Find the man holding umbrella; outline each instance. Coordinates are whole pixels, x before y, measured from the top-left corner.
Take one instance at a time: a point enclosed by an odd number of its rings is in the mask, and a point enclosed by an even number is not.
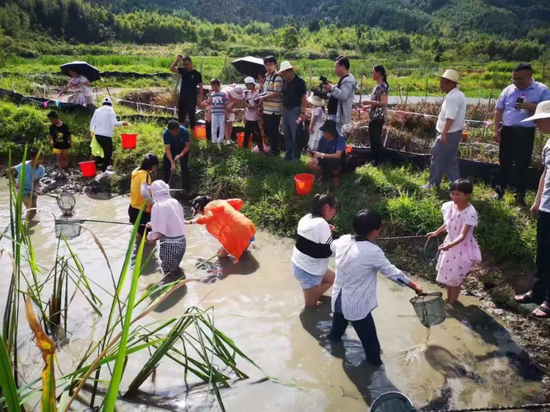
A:
[[[198,71],[194,69],[191,58],[187,56],[178,55],[176,59],[172,64],[170,68],[171,72],[181,75],[181,80],[180,93],[178,105],[178,119],[181,125],[184,123],[187,117],[189,117],[189,124],[192,130],[196,124],[197,90],[197,86],[199,89],[198,94],[199,102],[203,102],[203,85],[202,74]],[[178,67],[179,62],[182,62],[182,67]]]

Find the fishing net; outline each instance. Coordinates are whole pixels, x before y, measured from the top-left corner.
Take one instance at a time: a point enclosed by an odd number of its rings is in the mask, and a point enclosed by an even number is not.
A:
[[[371,406],[370,411],[373,412],[415,412],[416,410],[410,400],[406,396],[401,393],[397,392],[388,392],[378,397]]]
[[[435,237],[433,238],[429,238],[426,243],[424,248],[423,255],[424,258],[427,262],[432,263],[436,261],[439,254],[439,248],[440,244],[438,239],[439,238]]]
[[[55,236],[59,239],[63,237],[68,240],[74,239],[80,235],[82,227],[81,225],[82,221],[74,220],[55,220]]]
[[[410,301],[421,323],[426,327],[431,327],[443,323],[446,318],[446,311],[444,301],[443,301],[441,292],[433,292],[431,293],[423,294],[413,298]]]
[[[72,214],[73,211],[76,205],[76,200],[74,196],[72,194],[68,193],[63,193],[57,197],[57,204],[64,214]]]

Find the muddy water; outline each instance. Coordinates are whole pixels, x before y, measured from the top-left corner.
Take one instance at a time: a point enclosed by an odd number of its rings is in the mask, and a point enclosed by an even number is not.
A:
[[[540,389],[540,376],[530,367],[520,342],[508,333],[506,327],[479,309],[474,299],[462,296],[460,306],[449,310],[449,318],[443,325],[433,328],[426,343],[426,329],[419,323],[409,302],[413,293],[383,279],[379,283],[379,307],[374,314],[383,351],[384,367],[375,370],[364,362],[363,350],[353,330],[349,329],[342,345],[331,345],[326,338],[331,322],[329,298],[316,310],[304,312],[301,292],[289,269],[292,242],[261,233],[257,237],[257,248],[244,256],[239,264],[222,262],[222,278],[213,284],[194,283],[174,295],[144,321],[148,322],[182,315],[188,306],[214,307],[215,324],[264,370],[265,374],[243,361],[238,365],[252,378],[234,383],[233,388],[222,392],[227,411],[364,411],[374,398],[387,391],[398,390],[408,395],[418,407],[472,406],[507,405],[529,402]],[[218,410],[214,396],[202,389],[194,390],[186,397],[182,369],[165,360],[159,367],[155,384],[148,381],[141,387],[145,391],[136,401],[122,406],[121,410],[174,410],[205,411]],[[62,372],[70,371],[94,337],[102,336],[105,319],[95,316],[83,299],[77,299],[70,311],[69,330],[73,332],[59,354]],[[69,243],[82,262],[89,277],[107,290],[112,290],[112,282],[105,262],[90,234],[85,232]],[[77,217],[126,221],[128,197],[116,197],[110,200],[96,200],[80,195],[77,199]],[[129,227],[97,224],[88,224],[104,245],[116,276],[120,271],[130,234]],[[41,212],[38,224],[32,228],[32,238],[36,256],[46,275],[54,263],[56,243],[53,220],[49,213]],[[182,266],[188,278],[205,275],[194,266],[197,259],[210,257],[219,246],[201,227],[187,227],[188,247]],[[23,324],[20,351],[26,380],[38,377],[43,365]],[[0,262],[0,305],[2,312],[9,283],[10,264],[5,259]],[[144,290],[162,278],[152,263],[140,278],[140,289]],[[7,192],[4,185],[0,190],[0,225],[3,229],[8,221]],[[59,214],[55,199],[40,197],[39,208]],[[146,358],[135,357],[128,363],[127,376],[139,370]],[[93,286],[107,309],[110,304],[108,294]],[[266,374],[289,385],[262,380]],[[10,247],[4,240],[0,247]],[[425,289],[436,289],[426,284]]]

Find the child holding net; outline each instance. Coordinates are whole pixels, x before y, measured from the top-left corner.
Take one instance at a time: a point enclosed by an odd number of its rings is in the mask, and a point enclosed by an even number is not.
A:
[[[474,229],[478,223],[478,217],[476,209],[468,202],[473,191],[473,186],[471,182],[465,179],[459,179],[451,183],[450,192],[451,201],[443,204],[442,209],[444,224],[434,232],[429,233],[428,237],[436,237],[446,230],[447,236],[443,244],[440,248],[440,253],[436,267],[438,272],[437,281],[447,286],[447,298],[450,303],[456,303],[460,294],[462,282],[473,266],[481,261],[481,253],[474,235]]]

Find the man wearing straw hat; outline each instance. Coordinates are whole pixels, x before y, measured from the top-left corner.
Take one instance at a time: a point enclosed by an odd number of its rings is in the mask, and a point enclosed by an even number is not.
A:
[[[283,91],[283,119],[285,143],[286,148],[285,157],[286,161],[299,160],[300,154],[298,144],[298,139],[301,123],[304,121],[307,107],[307,89],[305,81],[294,72],[298,67],[292,66],[287,60],[281,64],[279,73],[285,80],[285,85]]]
[[[457,155],[459,144],[462,139],[462,133],[466,112],[466,96],[458,89],[459,77],[459,73],[455,70],[448,69],[440,78],[440,87],[442,91],[446,93],[437,122],[436,128],[438,135],[432,147],[432,157],[430,167],[430,174],[429,183],[422,188],[427,189],[434,187],[439,187],[444,173],[449,181],[452,182],[460,178]]]
[[[550,140],[548,140],[545,145],[542,152],[542,159],[544,166],[544,171],[541,177],[536,197],[531,210],[532,216],[537,219],[537,244],[535,282],[529,292],[515,297],[516,302],[523,304],[535,303],[540,306],[534,310],[533,315],[540,318],[550,318],[550,174],[547,172],[550,167]],[[544,133],[550,133],[550,100],[539,103],[533,116],[522,120],[523,123],[529,123],[534,122],[539,130]]]

